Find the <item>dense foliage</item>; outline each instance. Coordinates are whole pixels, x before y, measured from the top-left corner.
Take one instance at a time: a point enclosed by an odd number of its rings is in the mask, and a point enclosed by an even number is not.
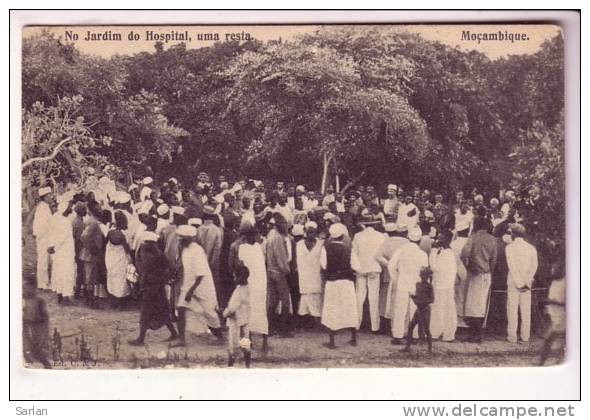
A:
[[[209,48],[187,49],[181,44],[165,49],[158,43],[154,52],[105,59],[86,55],[48,33],[23,40],[23,160],[51,155],[54,146],[69,136],[76,140],[63,144],[53,163],[46,161],[30,163],[22,172],[32,186],[45,181],[50,172],[57,181],[82,175],[75,168],[107,161],[119,168],[122,179],[147,174],[178,177],[189,183],[198,171],[295,180],[320,187],[339,179],[343,184],[354,178],[379,185],[391,181],[408,186],[419,185],[432,188],[477,188],[494,192],[507,184],[523,190],[536,186],[550,186],[550,191],[542,191],[553,222],[563,215],[564,180],[563,167],[563,41],[560,35],[545,42],[537,53],[491,60],[481,53],[464,51],[392,28],[368,26],[325,27],[291,41],[217,43]]]

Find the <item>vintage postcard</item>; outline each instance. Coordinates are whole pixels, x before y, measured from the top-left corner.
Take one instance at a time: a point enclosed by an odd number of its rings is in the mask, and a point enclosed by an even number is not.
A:
[[[564,31],[556,24],[358,24],[199,26],[25,26],[22,30],[22,314],[23,364],[30,369],[100,369],[497,367],[555,365],[564,361],[566,331],[564,109]]]

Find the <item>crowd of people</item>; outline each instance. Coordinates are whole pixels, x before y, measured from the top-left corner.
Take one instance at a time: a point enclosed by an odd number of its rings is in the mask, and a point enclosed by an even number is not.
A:
[[[340,192],[328,185],[324,194],[302,185],[277,182],[267,186],[260,180],[242,179],[235,181],[220,177],[215,181],[204,172],[190,185],[183,185],[175,178],[157,181],[148,176],[124,188],[106,176],[91,175],[83,187],[72,187],[58,194],[49,187],[38,188],[39,202],[34,212],[33,231],[37,248],[36,287],[55,291],[59,305],[69,305],[72,299],[80,299],[92,309],[124,308],[134,301],[140,301],[139,334],[129,345],[144,345],[147,331],[167,327],[171,346],[186,346],[187,322],[198,323],[220,340],[227,334],[229,365],[241,350],[248,367],[251,359],[252,337],[261,336],[261,351],[267,352],[269,334],[288,339],[300,328],[326,328],[328,339],[324,346],[335,349],[337,331],[350,332],[350,345],[357,346],[357,332],[365,322],[372,333],[390,335],[392,344],[407,349],[415,338],[426,338],[430,350],[434,338],[453,343],[458,326],[467,328],[466,340],[481,343],[489,309],[506,311],[506,337],[509,342],[529,341],[531,326],[531,294],[540,258],[527,230],[535,227],[531,209],[540,204],[534,191],[524,197],[509,190],[485,197],[476,191],[465,195],[461,190],[449,196],[419,188],[408,191],[391,183],[379,195],[375,186],[359,186]],[[492,284],[503,284],[507,297],[504,309],[490,304]],[[368,318],[363,320],[368,299]]]

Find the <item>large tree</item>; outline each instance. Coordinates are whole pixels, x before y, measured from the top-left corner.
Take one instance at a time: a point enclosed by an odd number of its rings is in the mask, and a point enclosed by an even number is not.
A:
[[[234,82],[227,96],[228,104],[225,117],[234,121],[237,128],[251,133],[252,137],[247,148],[248,161],[264,161],[274,174],[289,173],[316,185],[312,177],[320,178],[323,189],[336,167],[354,177],[367,170],[365,163],[371,151],[377,151],[394,166],[406,162],[419,163],[429,146],[426,124],[400,93],[366,83],[361,76],[359,64],[329,47],[316,46],[298,42],[269,44],[264,50],[244,53],[237,58],[224,74]]]

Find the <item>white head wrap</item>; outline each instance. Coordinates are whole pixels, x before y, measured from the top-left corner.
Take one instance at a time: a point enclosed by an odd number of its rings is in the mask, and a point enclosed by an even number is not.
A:
[[[39,197],[42,197],[52,192],[52,188],[50,187],[41,187],[43,188],[39,188],[38,193]]]
[[[186,225],[180,225],[182,226],[178,226],[176,230],[176,234],[183,237],[193,237],[197,234],[197,230],[194,226]]]
[[[165,204],[162,204],[157,207],[157,214],[161,216],[165,215],[170,210],[169,206]]]

